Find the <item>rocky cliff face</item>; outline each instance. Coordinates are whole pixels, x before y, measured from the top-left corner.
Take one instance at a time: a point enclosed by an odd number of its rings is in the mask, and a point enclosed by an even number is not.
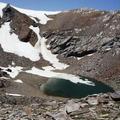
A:
[[[58,54],[65,55],[63,56],[70,57],[70,56],[81,57],[92,53],[99,52],[104,52],[109,50],[107,49],[113,48],[114,45],[111,44],[113,43],[117,44],[113,41],[119,41],[120,27],[120,13],[118,12],[107,12],[103,11],[87,10],[74,10],[72,11],[64,12],[59,14],[55,16],[50,16],[54,18],[53,19],[52,21],[48,21],[48,22],[45,26],[41,26],[41,28],[43,32],[43,36],[44,36],[49,39],[48,42],[49,46],[50,44],[50,49],[51,49],[53,53]]]
[[[6,22],[10,22],[11,32],[10,30],[11,34],[14,33],[17,35],[18,35],[19,40],[23,41],[24,42],[28,42],[30,41],[34,47],[36,40],[37,42],[37,36],[34,31],[29,28],[31,25],[35,27],[36,25],[37,27],[37,23],[28,16],[22,13],[21,13],[12,7],[8,4],[3,10],[2,22],[4,23]]]
[[[112,79],[110,78],[114,76],[119,76],[120,69],[119,68],[120,64],[119,60],[120,56],[120,13],[119,11],[115,12],[102,11],[79,9],[81,10],[75,10],[63,12],[53,16],[48,16],[54,19],[50,21],[45,25],[41,25],[42,35],[46,37],[48,39],[47,44],[49,45],[49,49],[51,50],[53,54],[58,54],[64,58],[65,58],[68,63],[67,59],[68,58],[70,58],[69,63],[72,64],[71,70],[75,66],[75,70],[71,71],[71,73],[78,71],[77,74],[81,73],[79,74],[90,76],[94,78],[101,79]],[[75,64],[70,62],[71,58],[76,58]],[[77,61],[78,58],[78,63]]]

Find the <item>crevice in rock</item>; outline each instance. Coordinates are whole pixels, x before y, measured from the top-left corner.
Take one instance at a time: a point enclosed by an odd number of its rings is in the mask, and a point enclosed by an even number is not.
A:
[[[83,57],[87,55],[92,54],[98,51],[96,50],[91,50],[87,51],[84,51],[79,54],[78,52],[69,54],[68,53],[66,57],[74,56],[77,57]]]

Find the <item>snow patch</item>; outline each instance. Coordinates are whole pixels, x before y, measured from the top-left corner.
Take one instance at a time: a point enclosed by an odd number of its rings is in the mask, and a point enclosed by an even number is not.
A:
[[[56,12],[48,11],[39,11],[26,9],[22,9],[17,7],[11,6],[13,7],[22,13],[27,14],[27,15],[33,17],[31,18],[36,17],[40,20],[41,25],[42,24],[46,24],[48,20],[52,20],[52,19],[47,17],[47,15],[52,15],[60,13],[60,11],[54,11]]]
[[[4,77],[0,77],[2,79],[6,79],[6,80],[10,78]]]
[[[53,55],[50,50],[47,49],[46,44],[47,39],[45,39],[44,36],[41,40],[41,53],[44,59],[50,62],[53,66],[54,67],[57,69],[61,70],[66,68],[70,65],[63,64],[65,63],[60,63],[58,57],[57,59],[57,55]]]
[[[78,33],[82,31],[82,29],[74,28],[76,29],[74,29],[76,33]]]
[[[104,50],[109,51],[111,50],[111,48],[107,48]]]
[[[10,76],[10,77],[14,78],[22,71],[22,67],[18,66],[13,67],[11,66],[7,67],[12,70],[12,72],[8,72],[8,73]]]
[[[28,42],[28,43],[21,42],[16,34],[10,34],[10,28],[9,23],[6,23],[1,27],[0,32],[0,43],[4,51],[7,52],[13,53],[17,55],[23,57],[21,56],[28,58],[33,61],[38,61],[40,58],[40,52],[45,60],[49,61],[56,69],[60,69],[60,70],[64,69],[68,67],[68,65],[62,63],[61,64],[57,58],[57,56],[52,54],[50,50],[48,50],[46,44],[46,40],[45,38],[41,38],[39,34],[40,33],[39,28],[40,27],[32,27],[31,25],[30,29],[31,29],[37,34],[38,38],[38,40],[34,47]],[[46,24],[48,20],[50,20],[45,14],[49,15],[54,14],[60,13],[58,12],[49,12],[41,11],[27,10],[19,8],[12,6],[13,7],[19,11],[28,15],[33,18],[34,17],[36,17],[41,20],[40,21],[41,24]],[[1,8],[6,6],[6,4],[3,4]]]
[[[5,23],[0,30],[0,43],[4,51],[7,52],[13,53],[17,55],[22,57],[23,56],[30,59],[30,60],[34,61],[38,61],[40,59],[39,52],[29,43],[22,42],[19,40],[17,35],[13,33],[14,34],[10,34],[10,29],[11,31],[9,24],[11,23]]]
[[[46,67],[41,67],[46,71],[51,71],[56,69],[51,66],[44,66]]]
[[[4,69],[2,70],[8,73],[6,74],[9,74],[11,78],[14,78],[22,71],[23,67],[18,66],[12,67],[14,66],[9,66],[7,67],[0,67],[0,68]],[[7,71],[8,68],[9,70],[10,68],[11,72]]]
[[[15,66],[15,62],[13,60],[12,62],[12,66]]]
[[[6,93],[6,94],[6,95],[19,97],[20,96],[25,96],[20,94]]]
[[[84,58],[85,57],[76,57],[78,61],[79,60],[80,60]]]
[[[87,56],[91,56],[95,54],[93,52],[92,54],[88,54]]]
[[[34,18],[36,17],[28,16],[37,23],[39,23],[39,18],[38,21]]]
[[[22,85],[23,81],[18,79],[19,80],[14,80],[14,82],[19,83],[21,83]]]
[[[12,7],[16,9],[22,13],[26,14],[31,17],[33,18],[36,17],[39,19],[41,24],[46,24],[48,20],[52,20],[52,19],[47,17],[47,15],[52,15],[60,13],[62,11],[53,11],[55,12],[49,11],[38,11],[34,10],[24,9],[13,6]],[[6,7],[7,4],[5,3],[1,3],[0,1],[0,16],[2,16],[3,15],[2,10],[5,6]]]
[[[27,73],[33,74],[44,77],[53,78],[59,78],[67,80],[69,80],[74,83],[80,83],[88,85],[95,86],[95,84],[93,82],[86,80],[81,79],[79,76],[71,75],[73,74],[59,73],[47,70],[42,70],[35,67],[34,67],[30,70],[24,71]]]
[[[30,30],[31,29],[37,34],[38,38],[38,40],[36,44],[35,43],[35,47],[38,51],[39,53],[40,51],[44,59],[48,61],[52,64],[54,68],[62,70],[63,69],[67,68],[69,66],[63,63],[60,63],[58,57],[57,59],[57,55],[53,55],[50,50],[47,49],[46,41],[48,40],[43,37],[41,39],[39,32],[39,28],[38,27],[34,27],[30,26]]]

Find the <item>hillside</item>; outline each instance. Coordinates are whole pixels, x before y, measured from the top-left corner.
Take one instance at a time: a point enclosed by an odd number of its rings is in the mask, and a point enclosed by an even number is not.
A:
[[[0,3],[0,102],[1,106],[0,115],[0,119],[16,119],[17,115],[22,119],[33,118],[35,113],[35,120],[45,120],[49,119],[62,120],[79,120],[77,119],[87,120],[87,115],[93,120],[98,118],[102,118],[106,120],[113,117],[115,120],[119,119],[119,102],[114,101],[119,101],[120,97],[120,22],[120,11],[102,11],[91,9],[78,9],[59,12],[38,11],[21,9],[8,4]],[[8,107],[9,111],[6,116],[4,112]],[[108,107],[111,111],[105,111],[106,109],[102,106]],[[106,119],[103,113],[104,110],[108,116]],[[34,107],[39,108],[38,111],[34,111]],[[82,109],[88,114],[81,113]],[[15,110],[17,106],[19,110]],[[78,118],[74,118],[77,114]],[[15,116],[14,118],[15,111],[17,111]],[[14,109],[11,108],[16,105]],[[95,110],[91,110],[95,107]],[[24,111],[23,113],[20,109]],[[103,108],[103,111],[100,109]],[[40,115],[38,115],[40,111]]]

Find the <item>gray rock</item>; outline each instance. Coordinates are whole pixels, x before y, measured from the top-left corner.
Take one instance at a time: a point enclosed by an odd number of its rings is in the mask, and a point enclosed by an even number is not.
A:
[[[64,112],[58,112],[60,113],[52,114],[50,112],[49,116],[50,116],[55,120],[73,120]]]
[[[45,105],[52,106],[56,106],[57,104],[57,102],[55,101],[48,101],[44,103]]]
[[[120,101],[120,91],[116,91],[118,92],[111,93],[110,95],[112,99],[116,101]]]
[[[66,120],[67,118],[66,114],[61,112],[62,113],[58,113],[54,115],[53,114],[53,118],[56,120]]]
[[[114,120],[120,120],[120,117],[119,117]]]
[[[65,107],[66,112],[69,113],[76,111],[80,109],[80,104],[79,103],[75,103],[71,100],[69,101],[68,102]]]
[[[98,103],[98,99],[94,97],[91,97],[87,99],[88,104],[91,105],[97,105]]]

